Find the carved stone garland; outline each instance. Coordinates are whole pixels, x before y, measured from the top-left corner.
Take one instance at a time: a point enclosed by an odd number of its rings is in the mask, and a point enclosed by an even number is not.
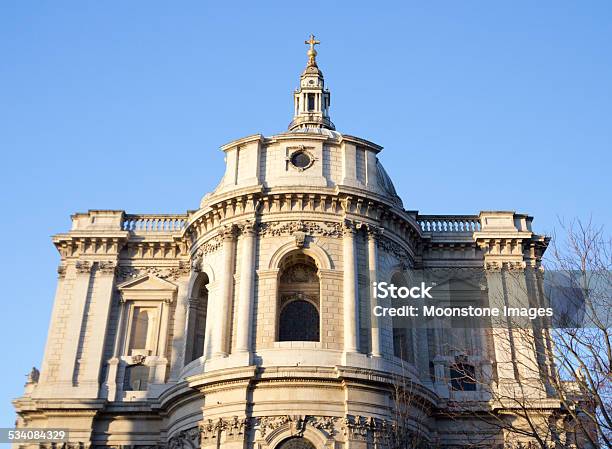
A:
[[[168,442],[167,449],[195,449],[200,447],[200,439],[201,433],[199,427],[194,427],[182,431],[170,438]]]
[[[142,276],[146,274],[158,277],[164,279],[169,279],[176,280],[181,277],[187,275],[191,272],[190,264],[180,261],[178,267],[154,267],[150,266],[142,267],[133,266],[125,267],[119,267],[119,277],[125,280]]]
[[[310,235],[317,235],[327,237],[342,237],[342,224],[338,222],[333,222],[327,221],[323,222],[311,221],[291,221],[289,222],[267,222],[259,224],[258,231],[259,235],[263,237],[270,236],[282,236],[293,235],[297,232],[303,232]]]

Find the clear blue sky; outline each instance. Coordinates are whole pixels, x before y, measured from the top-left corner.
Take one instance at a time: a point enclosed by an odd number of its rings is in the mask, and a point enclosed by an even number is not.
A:
[[[282,1],[238,2],[168,1],[43,1],[5,0],[0,3],[0,132],[3,248],[0,341],[4,364],[0,386],[0,426],[11,426],[14,416],[9,400],[21,394],[26,374],[33,365],[40,366],[54,293],[59,258],[49,236],[69,229],[69,214],[93,208],[125,209],[130,212],[180,212],[197,208],[202,195],[213,188],[222,175],[223,159],[218,147],[229,140],[255,133],[271,134],[285,130],[292,113],[291,93],[306,62],[304,39],[312,32],[322,41],[318,59],[332,93],[331,116],[339,131],[369,139],[386,147],[381,156],[407,208],[427,213],[474,213],[491,208],[533,213],[537,231],[552,232],[558,217],[592,217],[600,224],[610,223],[610,176],[612,141],[612,3],[608,1],[442,1],[400,2]]]

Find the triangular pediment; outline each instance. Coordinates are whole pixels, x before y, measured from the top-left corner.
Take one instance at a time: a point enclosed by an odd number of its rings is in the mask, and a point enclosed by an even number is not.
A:
[[[117,288],[121,291],[176,291],[177,287],[175,284],[151,274],[145,274],[145,275],[126,281],[118,285]]]

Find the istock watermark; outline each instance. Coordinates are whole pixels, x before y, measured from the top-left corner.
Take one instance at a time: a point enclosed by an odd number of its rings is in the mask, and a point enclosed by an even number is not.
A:
[[[536,269],[491,271],[475,268],[435,268],[431,269],[393,271],[387,280],[370,273],[368,292],[370,303],[370,318],[361,322],[361,327],[426,328],[537,328],[588,327],[593,324],[594,313],[609,320],[611,315],[602,308],[592,307],[594,301],[590,298],[588,311],[585,305],[588,293],[577,284],[568,273],[555,272],[545,273]]]
[[[391,283],[383,282],[372,282],[373,290],[373,296],[382,299],[388,298],[401,299],[412,298],[416,299],[421,298],[428,298],[433,299],[429,291],[435,286],[433,285],[426,286],[425,282],[421,282],[420,286],[411,287],[403,286],[397,286]]]

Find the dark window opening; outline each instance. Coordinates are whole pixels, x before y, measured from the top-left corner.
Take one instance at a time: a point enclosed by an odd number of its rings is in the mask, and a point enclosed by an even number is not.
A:
[[[186,364],[204,355],[206,322],[207,318],[208,298],[208,277],[204,274],[202,274],[203,277],[201,285],[194,300],[195,302],[195,307],[193,310],[193,323],[189,327],[193,326],[190,331],[190,348],[188,344],[186,362]]]
[[[308,94],[308,111],[314,111],[315,109],[315,94]]]
[[[144,365],[134,365],[128,366],[125,370],[123,391],[142,391],[147,390],[148,381],[150,368]]]
[[[288,302],[281,311],[279,323],[279,341],[319,341],[319,314],[317,309],[312,303],[299,299]]]
[[[406,347],[407,340],[406,333],[406,329],[400,328],[393,328],[393,345],[394,353],[395,357],[401,358],[403,360],[407,360]]]
[[[450,369],[451,385],[451,389],[458,391],[476,391],[476,385],[475,370],[474,366],[463,363],[453,365]]]
[[[291,163],[296,167],[301,168],[305,168],[309,166],[311,162],[311,159],[308,154],[302,151],[298,151],[291,156]]]

